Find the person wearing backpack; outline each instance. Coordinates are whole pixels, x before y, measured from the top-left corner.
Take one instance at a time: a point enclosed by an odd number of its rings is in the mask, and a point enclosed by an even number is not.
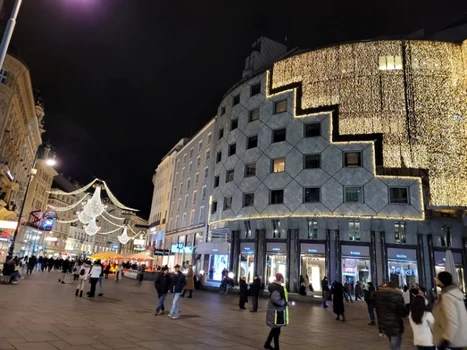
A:
[[[264,346],[264,349],[270,349],[279,350],[279,340],[281,328],[288,324],[288,299],[286,287],[283,286],[284,278],[281,273],[277,273],[274,281],[268,287],[270,294],[266,315],[266,325],[271,328],[270,332]],[[271,341],[274,340],[274,347],[271,346]]]
[[[426,306],[425,298],[419,295],[415,297],[410,305],[410,310],[409,321],[413,331],[414,344],[418,350],[435,350],[432,331],[434,324],[435,320],[433,314],[429,312]]]
[[[78,280],[79,282],[76,289],[75,296],[79,296],[82,297],[84,288],[84,285],[88,277],[89,272],[91,267],[91,264],[89,260],[86,260],[84,263],[77,268],[78,274]]]

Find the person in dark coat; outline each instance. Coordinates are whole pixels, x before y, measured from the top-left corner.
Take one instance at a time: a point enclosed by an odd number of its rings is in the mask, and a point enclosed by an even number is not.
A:
[[[37,263],[37,259],[35,255],[33,255],[28,261],[27,270],[26,274],[32,274],[32,272],[35,267]]]
[[[48,266],[48,262],[49,260],[47,256],[44,256],[42,262],[41,268],[41,272],[44,272],[42,271],[47,270]]]
[[[108,275],[109,277],[111,267],[110,262],[105,266],[104,271],[105,279],[108,279]]]
[[[326,301],[328,300],[329,294],[330,293],[329,284],[327,277],[325,276],[321,282],[322,291],[323,303],[323,308],[328,308]]]
[[[246,309],[244,304],[248,302],[248,287],[246,281],[246,277],[244,276],[242,276],[239,283],[240,287],[239,307],[243,310]]]
[[[157,273],[156,271],[155,286],[159,299],[159,303],[155,311],[155,316],[162,315],[164,314],[165,310],[164,302],[169,290],[171,289],[172,283],[172,279],[168,272],[169,272],[167,265],[161,269],[159,266],[158,271]]]
[[[258,306],[258,300],[261,289],[261,284],[262,286],[261,280],[258,275],[255,275],[254,279],[252,284],[250,284],[250,290],[249,288],[250,295],[252,298],[252,308],[251,312],[257,312]]]
[[[370,321],[369,325],[376,325],[376,321],[374,311],[374,304],[373,295],[376,290],[372,282],[368,282],[368,287],[364,291],[364,299],[367,304],[368,313],[369,315]]]
[[[66,275],[69,271],[71,263],[69,259],[67,257],[62,263],[62,271],[61,278],[57,281],[60,283],[65,284],[65,279]]]
[[[288,315],[287,307],[288,303],[287,292],[284,286],[283,287],[284,278],[281,273],[277,273],[274,281],[267,286],[270,293],[266,315],[266,323],[271,329],[267,339],[264,345],[264,349],[275,350],[279,350],[279,339],[282,327],[286,326],[288,323]],[[271,341],[274,340],[274,347],[271,346]],[[283,316],[281,320],[276,316],[281,315]]]
[[[344,297],[346,293],[346,291],[343,285],[343,284],[336,280],[337,281],[334,281],[331,288],[331,292],[333,296],[333,312],[337,315],[336,320],[340,320],[340,316],[342,316],[342,320],[343,322],[347,319],[345,318],[344,301]]]

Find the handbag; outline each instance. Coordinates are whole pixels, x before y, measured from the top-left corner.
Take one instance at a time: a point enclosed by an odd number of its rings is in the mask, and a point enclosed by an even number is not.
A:
[[[81,269],[81,272],[80,270],[79,275],[83,276],[85,273],[85,269]]]
[[[285,326],[287,323],[287,317],[286,313],[287,313],[286,309],[282,310],[276,310],[275,313],[275,320],[274,324],[278,326]]]

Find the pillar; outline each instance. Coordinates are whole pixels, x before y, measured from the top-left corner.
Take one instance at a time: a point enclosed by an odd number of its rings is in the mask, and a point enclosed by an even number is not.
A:
[[[376,247],[376,232],[371,230],[370,235],[370,246],[371,274],[371,281],[378,281],[377,267],[376,260],[377,262]],[[372,283],[376,283],[378,282],[374,282]]]
[[[426,287],[431,288],[436,287],[434,282],[435,274],[434,252],[433,243],[433,236],[431,233],[427,235],[428,251],[429,270],[430,270],[427,276],[429,280]],[[438,289],[434,288],[435,292],[435,294],[437,294],[436,290]]]
[[[287,272],[288,276],[286,276],[286,288],[291,292],[298,292],[299,285],[300,263],[300,252],[298,244],[299,244],[299,229],[289,229],[287,236]]]
[[[262,279],[265,284],[268,282],[265,279],[265,262],[266,240],[266,229],[257,229],[255,237],[255,259],[254,257],[255,264],[255,274],[259,275]]]
[[[417,235],[417,265],[419,277],[419,284],[422,286],[426,286],[425,268],[424,261],[425,263],[425,258],[423,242],[423,234],[419,233]]]
[[[342,268],[341,270],[342,263],[341,250],[340,239],[340,235],[339,230],[335,230],[334,232],[335,248],[335,258],[336,256],[335,263],[335,271],[336,271],[335,275],[335,279],[341,282],[342,280]],[[327,278],[331,281],[335,280],[331,279]]]
[[[236,230],[235,230],[231,232],[231,245],[229,261],[229,270],[233,272],[235,276],[234,275],[234,279],[235,283],[238,283],[239,279],[242,276],[238,276],[238,272],[240,249],[240,231]]]
[[[382,267],[383,276],[382,277],[382,282],[384,283],[388,281],[389,280],[388,267],[388,263],[386,247],[385,236],[385,232],[381,230],[380,235],[381,247]]]
[[[467,271],[467,238],[464,237],[462,241],[463,243],[463,262],[464,280],[464,290],[467,290],[467,282],[465,278],[465,275]]]
[[[326,270],[325,273],[328,278],[328,280],[330,280],[331,270],[331,234],[330,230],[326,230],[326,234],[325,253],[325,261],[326,265],[325,266]]]

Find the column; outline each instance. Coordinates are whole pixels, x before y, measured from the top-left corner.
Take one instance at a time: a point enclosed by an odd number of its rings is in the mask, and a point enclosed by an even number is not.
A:
[[[265,281],[265,261],[266,239],[266,229],[257,229],[255,236],[255,258],[254,256],[255,264],[255,273],[262,277],[263,282],[267,285],[267,281]]]
[[[464,286],[466,290],[467,288],[467,282],[465,278],[465,275],[467,271],[467,238],[463,238],[463,262],[464,280]]]
[[[329,229],[327,231],[326,229],[326,234],[325,253],[325,260],[326,264],[325,266],[326,270],[325,273],[328,278],[328,280],[330,280],[331,270],[331,233]]]
[[[385,236],[385,232],[381,230],[380,234],[381,248],[382,266],[382,270],[383,274],[382,281],[383,283],[389,281],[388,267],[388,263],[386,247]]]
[[[288,276],[286,276],[286,288],[291,292],[297,292],[298,290],[299,279],[300,263],[300,253],[299,248],[297,244],[298,240],[298,229],[289,229],[287,236],[287,272]]]
[[[238,272],[240,248],[240,231],[236,230],[235,230],[231,232],[231,239],[229,263],[230,263],[229,268],[229,270],[233,272],[235,275],[234,280],[236,284],[241,276],[238,276]]]
[[[341,282],[342,280],[342,268],[341,270],[342,263],[341,250],[340,239],[340,235],[339,230],[335,230],[334,232],[335,250],[335,279],[336,279]],[[334,279],[327,278],[332,282]]]
[[[425,258],[423,242],[423,234],[419,233],[417,235],[417,264],[419,279],[419,284],[422,286],[426,286],[425,271]]]
[[[370,247],[371,275],[371,281],[378,281],[377,269],[377,265],[376,260],[377,262],[376,249],[376,235],[375,231],[371,231],[370,234]]]
[[[433,236],[431,233],[427,235],[428,245],[428,252],[429,270],[430,270],[427,276],[429,280],[426,287],[430,288],[436,287],[434,282],[435,274],[434,252],[433,245]],[[436,288],[434,288],[435,292],[437,296],[437,292]]]

